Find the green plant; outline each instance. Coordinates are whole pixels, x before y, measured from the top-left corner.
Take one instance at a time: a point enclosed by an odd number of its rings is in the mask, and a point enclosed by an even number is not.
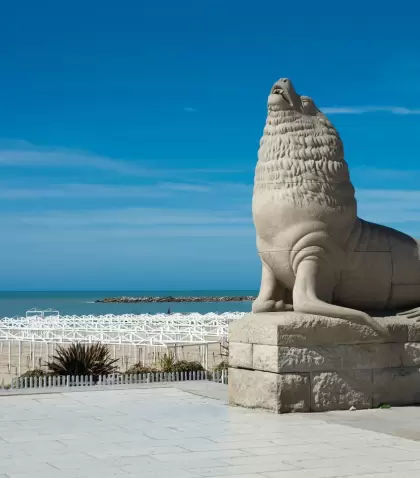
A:
[[[214,371],[219,372],[223,371],[228,369],[228,362],[225,360],[224,360],[218,364],[214,367]]]
[[[177,361],[175,362],[173,370],[170,370],[170,372],[191,372],[204,371],[204,368],[199,362],[182,360],[181,361]]]
[[[159,369],[163,372],[174,372],[177,362],[177,360],[174,354],[170,353],[168,354],[164,354],[164,356],[163,357],[159,359]]]
[[[77,343],[72,344],[68,347],[58,346],[55,354],[47,364],[50,371],[57,375],[67,376],[68,375],[74,376],[81,375],[92,375],[95,381],[100,375],[107,375],[115,373],[118,370],[115,364],[119,359],[112,359],[109,350],[107,346],[99,343],[95,344],[85,344]]]
[[[134,374],[142,374],[153,373],[157,373],[158,371],[156,368],[148,366],[143,365],[140,363],[138,363],[133,365],[124,373],[129,375]]]
[[[51,375],[51,373],[46,372],[42,369],[31,369],[33,370],[28,370],[24,373],[20,375],[20,378],[32,378],[30,377],[37,378],[47,376],[47,375]]]
[[[389,404],[385,403],[378,405],[378,407],[376,408],[383,409],[389,409],[392,407]]]

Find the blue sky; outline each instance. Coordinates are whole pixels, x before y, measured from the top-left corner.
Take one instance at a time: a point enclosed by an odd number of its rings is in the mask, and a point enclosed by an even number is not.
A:
[[[0,34],[0,249],[0,289],[229,289],[258,288],[260,275],[250,208],[256,153],[266,114],[266,97],[273,82],[282,75],[292,78],[299,93],[309,95],[327,112],[343,137],[347,159],[356,188],[361,216],[420,236],[420,45],[418,27],[420,7],[417,1],[400,1],[389,9],[380,1],[289,2],[199,1],[88,0],[67,2],[20,0],[3,4]]]

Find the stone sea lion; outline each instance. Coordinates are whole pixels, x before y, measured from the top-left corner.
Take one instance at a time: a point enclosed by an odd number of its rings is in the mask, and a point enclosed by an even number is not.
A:
[[[299,312],[346,319],[362,324],[367,324],[383,335],[387,334],[384,328],[363,310],[394,309],[418,306],[420,302],[420,264],[419,243],[407,235],[391,228],[364,221],[357,216],[357,205],[340,137],[333,125],[317,107],[311,98],[298,95],[289,79],[281,79],[272,87],[268,100],[268,114],[259,150],[255,176],[253,203],[253,216],[257,234],[257,245],[262,263],[262,278],[259,296],[253,304],[253,313],[293,310]],[[420,308],[404,314],[410,317],[420,317]]]

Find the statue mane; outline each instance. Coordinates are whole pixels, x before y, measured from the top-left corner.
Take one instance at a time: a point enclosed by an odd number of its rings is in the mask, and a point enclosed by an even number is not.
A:
[[[278,111],[270,108],[260,145],[256,170],[254,191],[258,194],[263,191],[271,194],[273,202],[284,200],[300,207],[304,207],[315,202],[327,207],[340,210],[355,206],[354,189],[351,183],[347,164],[344,158],[343,145],[339,135],[328,119],[322,114],[313,116],[294,111]]]

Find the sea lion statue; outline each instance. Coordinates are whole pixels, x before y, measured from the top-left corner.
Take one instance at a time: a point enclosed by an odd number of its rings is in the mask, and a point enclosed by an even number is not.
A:
[[[262,262],[262,278],[260,292],[253,305],[253,313],[293,310],[297,312],[340,318],[370,326],[383,336],[387,331],[364,310],[401,309],[420,305],[420,264],[419,243],[414,239],[394,229],[365,221],[357,216],[357,205],[340,137],[333,125],[309,97],[298,95],[289,79],[283,78],[275,83],[268,98],[268,114],[258,154],[253,195],[253,217],[257,235],[257,246]],[[414,318],[420,317],[420,308],[402,314]]]

